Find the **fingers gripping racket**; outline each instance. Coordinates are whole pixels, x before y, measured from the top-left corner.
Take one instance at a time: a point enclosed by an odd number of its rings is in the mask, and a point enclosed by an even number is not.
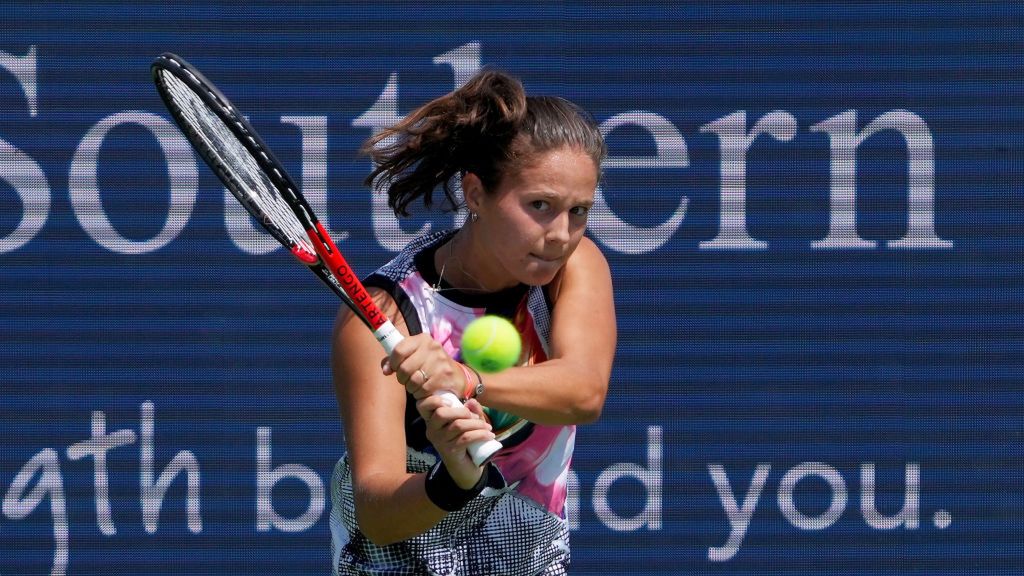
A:
[[[162,99],[186,137],[231,193],[266,230],[335,292],[369,328],[389,355],[404,337],[375,303],[326,231],[297,187],[260,137],[226,97],[197,70],[183,59],[171,53],[164,53],[151,66],[154,81]],[[478,466],[487,461],[502,445],[495,440],[473,443],[467,451]],[[444,392],[445,402],[452,406],[461,403],[453,393]]]

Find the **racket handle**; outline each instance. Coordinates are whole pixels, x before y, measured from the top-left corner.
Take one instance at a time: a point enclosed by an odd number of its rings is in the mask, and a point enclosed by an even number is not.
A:
[[[498,441],[493,439],[485,441],[478,441],[469,445],[467,451],[474,463],[479,466],[487,462],[495,453],[501,449],[503,445]],[[404,338],[389,320],[373,331],[376,337],[383,347],[386,353],[390,355],[394,349]],[[439,393],[445,403],[451,407],[463,405],[460,399],[454,394],[449,391]]]
[[[387,354],[390,356],[394,349],[405,338],[397,329],[389,319],[380,326],[374,330],[374,334],[378,341],[382,346]]]
[[[469,446],[467,451],[476,466],[481,466],[488,462],[495,454],[503,448],[501,442],[495,439],[475,442]]]

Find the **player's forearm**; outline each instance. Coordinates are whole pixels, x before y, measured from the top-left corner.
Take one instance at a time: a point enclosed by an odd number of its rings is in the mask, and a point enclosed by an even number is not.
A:
[[[356,514],[361,532],[375,544],[381,546],[396,543],[421,534],[433,527],[445,517],[446,513],[428,500],[424,487],[425,473],[407,475],[394,483],[378,478],[369,479],[360,487],[355,487],[355,498]]]
[[[538,424],[561,425],[590,423],[598,419],[602,411],[608,387],[609,371],[598,365],[587,366],[559,359],[555,359],[531,366],[512,368],[496,374],[484,374],[485,391],[478,400],[485,405],[520,416]]]

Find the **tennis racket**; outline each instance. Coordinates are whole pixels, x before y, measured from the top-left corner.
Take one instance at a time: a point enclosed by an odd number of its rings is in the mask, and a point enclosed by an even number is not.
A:
[[[311,269],[355,314],[370,329],[388,355],[404,337],[375,303],[336,246],[291,178],[260,137],[227,98],[195,68],[177,55],[165,52],[152,63],[151,70],[156,87],[166,106],[190,143],[239,202],[267,231],[302,263]],[[485,462],[502,446],[495,439],[471,444],[467,451],[478,466]],[[461,401],[453,394],[445,391],[444,398],[449,405],[458,405]]]

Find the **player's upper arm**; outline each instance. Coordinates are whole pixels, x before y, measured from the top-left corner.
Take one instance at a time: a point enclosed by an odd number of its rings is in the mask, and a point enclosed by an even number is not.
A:
[[[335,393],[338,401],[345,434],[347,451],[353,468],[354,483],[357,493],[362,487],[372,492],[374,478],[382,476],[393,479],[405,474],[406,464],[404,421],[406,396],[404,387],[398,384],[394,376],[383,376],[380,362],[386,356],[373,334],[346,306],[337,315],[332,337],[331,364]],[[369,292],[383,312],[393,319],[400,331],[407,332],[392,298],[382,290],[368,287]]]
[[[563,270],[560,280],[550,294],[553,301],[551,345],[553,358],[559,358],[574,364],[586,378],[584,383],[592,394],[600,394],[598,399],[602,406],[610,376],[617,339],[617,334],[612,283],[609,267],[604,256],[592,241],[585,236]]]

